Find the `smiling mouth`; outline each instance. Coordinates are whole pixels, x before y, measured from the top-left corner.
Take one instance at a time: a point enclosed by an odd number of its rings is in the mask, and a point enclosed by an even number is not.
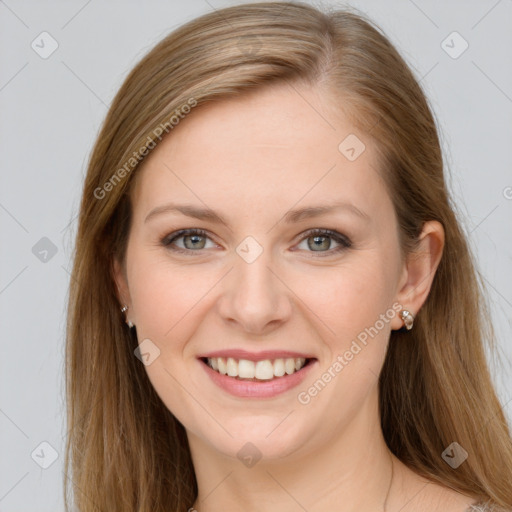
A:
[[[215,357],[213,358],[201,358],[200,360],[210,368],[220,374],[244,381],[267,381],[284,377],[291,375],[300,371],[316,360],[312,358],[284,358],[260,360],[256,362],[244,359]]]

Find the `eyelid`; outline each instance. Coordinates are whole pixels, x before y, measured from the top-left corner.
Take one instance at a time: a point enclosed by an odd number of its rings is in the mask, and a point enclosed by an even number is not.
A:
[[[350,247],[352,243],[349,237],[335,230],[330,229],[326,228],[312,228],[302,233],[299,241],[303,241],[303,240],[315,235],[322,236],[327,236],[336,240]]]
[[[325,228],[313,228],[301,233],[300,238],[295,245],[297,245],[308,238],[315,236],[324,236],[332,239],[341,246],[325,251],[305,251],[313,254],[317,253],[321,257],[334,255],[353,246],[349,237],[337,231]],[[193,253],[200,253],[208,249],[189,250],[170,246],[174,241],[185,236],[189,236],[196,235],[207,238],[214,243],[216,243],[209,233],[205,230],[200,228],[187,228],[172,232],[161,239],[161,244],[165,247],[174,252],[190,254]]]
[[[165,236],[161,240],[161,244],[166,248],[174,252],[184,253],[188,254],[195,253],[200,253],[207,249],[191,250],[184,249],[177,247],[172,247],[171,244],[175,241],[183,237],[188,236],[196,235],[201,236],[210,240],[215,243],[216,243],[211,236],[206,230],[199,228],[187,228],[175,231]]]

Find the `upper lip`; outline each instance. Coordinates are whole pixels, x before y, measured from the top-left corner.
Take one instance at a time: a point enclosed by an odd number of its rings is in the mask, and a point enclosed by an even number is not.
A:
[[[313,359],[314,356],[293,351],[282,350],[270,350],[255,352],[251,352],[241,349],[227,349],[225,350],[214,351],[200,355],[199,358],[218,358],[216,357],[239,359],[249,360],[255,362],[268,359],[273,360],[283,358],[283,359],[290,358],[298,358]]]

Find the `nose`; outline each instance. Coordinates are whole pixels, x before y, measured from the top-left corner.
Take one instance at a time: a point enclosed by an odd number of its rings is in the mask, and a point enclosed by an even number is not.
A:
[[[270,333],[284,323],[290,318],[292,309],[291,292],[277,272],[271,266],[271,261],[266,257],[265,250],[254,262],[248,263],[241,258],[237,261],[233,269],[223,281],[223,292],[217,303],[218,312],[225,322],[235,325],[244,332],[259,335],[264,335]]]

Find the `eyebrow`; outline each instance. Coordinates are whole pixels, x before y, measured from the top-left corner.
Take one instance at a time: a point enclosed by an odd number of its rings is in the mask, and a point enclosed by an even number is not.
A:
[[[299,209],[288,211],[283,217],[285,223],[296,223],[302,220],[316,217],[339,210],[346,211],[355,215],[366,221],[370,220],[369,215],[351,203],[345,202],[337,202],[337,203],[315,206],[310,206]],[[157,216],[168,213],[179,213],[192,218],[208,221],[215,223],[228,224],[220,213],[206,207],[199,207],[187,204],[182,204],[170,203],[154,208],[146,217],[144,223]]]

